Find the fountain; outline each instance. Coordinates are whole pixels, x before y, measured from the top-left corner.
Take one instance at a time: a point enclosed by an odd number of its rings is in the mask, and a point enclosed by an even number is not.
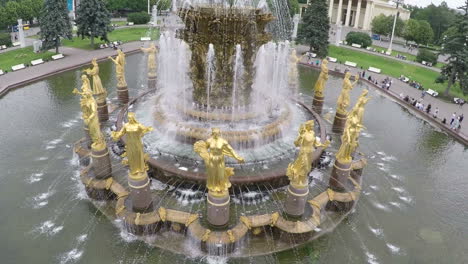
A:
[[[230,5],[221,3],[185,2],[178,8],[174,0],[172,7],[186,27],[174,29],[170,27],[162,33],[157,48],[155,43],[141,50],[148,54],[147,69],[143,71],[148,77],[148,90],[127,102],[118,94],[123,106],[118,108],[111,137],[116,143],[112,148],[116,155],[113,159],[129,167],[129,171],[111,170],[107,148],[95,148],[97,126],[85,122],[93,143],[90,148],[84,138],[75,144],[75,150],[81,158],[90,153],[92,158],[90,164],[85,164],[80,177],[92,199],[110,201],[94,204],[109,217],[121,220],[126,230],[143,238],[156,234],[151,244],[169,251],[188,254],[184,246],[188,238],[207,255],[261,255],[296,247],[329,231],[350,212],[360,194],[361,173],[366,161],[356,149],[358,136],[362,127],[363,108],[368,99],[363,95],[349,115],[343,112],[342,125],[342,145],[335,161],[329,184],[311,185],[309,173],[319,165],[324,150],[329,144],[325,124],[320,115],[300,99],[297,86],[297,64],[300,60],[287,40],[272,42],[273,36],[268,29],[275,17],[262,1],[257,7],[245,2]],[[177,202],[162,204],[169,193],[198,200],[197,205],[189,207]],[[118,92],[125,81],[125,58],[119,57],[114,62],[117,66]],[[328,69],[324,64],[315,98],[323,101],[323,89],[328,78]],[[347,94],[353,85],[347,78],[345,82],[339,106],[345,110],[349,103]],[[98,115],[103,96],[98,92],[97,108],[83,108],[83,115]],[[93,106],[88,86],[83,84],[81,95]],[[263,206],[254,212],[245,209],[246,204],[258,202]],[[151,180],[168,187],[163,190],[152,189]],[[96,79],[99,72],[95,64],[93,69],[85,70]],[[164,240],[167,236],[175,237],[170,244]],[[259,246],[266,240],[269,246]],[[100,167],[106,173],[101,177]]]

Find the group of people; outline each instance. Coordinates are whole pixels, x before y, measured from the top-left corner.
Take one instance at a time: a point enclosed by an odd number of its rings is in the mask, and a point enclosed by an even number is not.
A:
[[[437,107],[433,110],[431,105],[429,102],[426,106],[423,102],[423,98],[417,99],[407,96],[409,95],[404,96],[403,94],[400,94],[400,97],[406,102],[410,104],[417,109],[421,111],[425,112],[429,115],[431,115],[434,119],[438,119],[439,112],[439,108]],[[461,128],[461,124],[464,118],[463,113],[459,115],[455,112],[452,115],[449,125],[451,129],[457,131]],[[443,118],[440,123],[447,125],[447,118]]]

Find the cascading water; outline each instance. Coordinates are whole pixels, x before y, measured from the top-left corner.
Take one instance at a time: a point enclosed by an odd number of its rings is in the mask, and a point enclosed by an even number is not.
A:
[[[207,100],[206,111],[209,112],[210,110],[210,95],[213,83],[214,83],[216,75],[215,62],[215,54],[214,45],[210,43],[209,45],[208,52],[206,58],[207,65],[206,70],[206,90]]]
[[[242,89],[243,81],[244,70],[243,63],[241,45],[237,44],[236,47],[236,51],[234,63],[234,69],[232,99],[232,103],[231,108],[232,113],[231,122],[233,122],[235,117],[238,112],[240,107],[238,99],[239,95],[239,90]]]

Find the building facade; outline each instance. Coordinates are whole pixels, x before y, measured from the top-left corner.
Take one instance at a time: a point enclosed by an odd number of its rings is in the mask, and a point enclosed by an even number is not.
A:
[[[329,0],[329,6],[328,15],[332,24],[342,25],[359,29],[370,30],[373,18],[381,14],[387,15],[395,15],[396,11],[396,4],[382,0]],[[403,20],[408,20],[410,17],[410,12],[400,6],[398,9],[399,17]],[[307,7],[307,4],[303,4],[301,7],[301,15]],[[309,0],[308,3],[309,3],[314,0]]]

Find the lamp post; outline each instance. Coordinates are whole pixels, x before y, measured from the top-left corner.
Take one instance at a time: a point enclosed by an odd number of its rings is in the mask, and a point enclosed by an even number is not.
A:
[[[395,15],[392,31],[390,42],[387,52],[387,54],[391,55],[392,49],[392,44],[394,36],[395,29],[396,25],[397,18],[399,13],[398,9],[400,4],[403,4],[404,2],[404,0],[394,0],[396,3],[396,11],[397,11]]]

